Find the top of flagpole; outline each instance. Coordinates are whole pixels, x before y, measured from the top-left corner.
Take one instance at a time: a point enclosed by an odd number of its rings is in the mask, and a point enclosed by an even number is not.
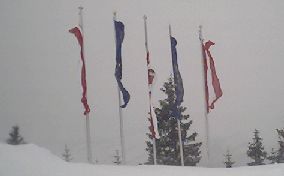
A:
[[[171,25],[169,25],[169,32],[170,38],[172,36],[171,27]]]
[[[117,18],[117,12],[115,10],[113,13],[113,20],[115,20],[116,22]]]
[[[115,11],[113,11],[113,20],[116,21],[117,19],[117,12]],[[116,33],[116,32],[114,28],[115,41],[116,42],[117,42]],[[115,24],[114,23],[114,27],[115,29]],[[119,97],[119,99],[120,99],[120,98]]]
[[[83,31],[83,7],[81,6],[78,7],[79,11],[79,25],[82,31]]]
[[[145,14],[143,17],[144,20],[147,20],[147,16]]]
[[[147,25],[147,17],[145,14],[143,17],[144,21],[144,25],[145,35],[145,47],[147,54],[149,52],[148,45],[148,40]]]
[[[199,25],[199,38],[202,43],[204,40],[202,33],[202,25]]]

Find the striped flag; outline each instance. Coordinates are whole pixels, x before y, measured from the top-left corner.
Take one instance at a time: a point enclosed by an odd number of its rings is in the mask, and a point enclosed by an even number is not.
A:
[[[215,43],[209,40],[204,44],[202,44],[202,52],[204,61],[205,81],[205,93],[207,108],[207,112],[208,114],[210,109],[214,109],[214,105],[215,103],[223,94],[220,84],[219,79],[216,72],[214,60],[209,50],[211,46],[215,44]],[[215,92],[213,93],[209,93],[211,89]],[[208,68],[209,70],[210,68],[210,72],[208,75]],[[211,84],[209,83],[208,85],[208,83],[211,79]],[[209,68],[208,67],[209,64]]]
[[[180,115],[179,107],[183,101],[184,92],[183,83],[180,72],[179,72],[177,60],[177,52],[176,48],[177,42],[175,38],[171,36],[170,35],[171,44],[172,62],[173,71],[174,75],[175,91],[176,98],[175,100],[175,104],[173,112],[175,117],[179,119],[181,118],[181,113]]]
[[[147,59],[148,75],[148,82],[149,96],[150,110],[149,114],[150,112],[150,130],[153,138],[157,139],[160,138],[158,130],[157,119],[156,114],[153,107],[152,102],[152,94],[153,86],[155,78],[155,72],[153,68],[151,67],[150,62],[149,56],[149,52],[147,52],[146,61]]]
[[[84,48],[83,43],[83,36],[80,27],[75,27],[71,29],[70,28],[69,32],[75,35],[81,48],[81,49],[80,53],[82,62],[81,77],[81,83],[83,91],[81,101],[85,109],[84,114],[85,115],[89,113],[90,111],[90,109],[87,100],[87,90],[86,73],[85,62],[83,48]]]
[[[115,77],[117,81],[118,85],[118,86],[121,92],[122,92],[124,103],[125,104],[121,105],[121,108],[125,108],[127,105],[130,99],[130,95],[129,93],[124,87],[121,81],[122,77],[122,57],[121,55],[122,45],[125,33],[124,32],[124,25],[122,22],[114,20],[115,31],[116,39],[116,60]]]

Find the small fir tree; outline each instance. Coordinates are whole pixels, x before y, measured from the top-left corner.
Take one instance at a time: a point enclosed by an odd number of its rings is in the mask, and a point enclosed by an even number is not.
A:
[[[19,126],[15,125],[17,126],[13,126],[11,132],[9,134],[10,138],[8,138],[6,142],[9,144],[14,145],[26,144],[25,143],[25,142],[23,138],[23,136],[22,138],[19,132]]]
[[[115,163],[116,165],[120,165],[121,163],[121,158],[119,154],[119,152],[120,151],[116,150],[116,155],[114,155],[114,159],[116,159],[112,162]]]
[[[249,143],[249,148],[247,152],[248,157],[249,157],[255,161],[248,163],[249,166],[260,165],[264,165],[264,161],[266,158],[267,154],[264,150],[264,146],[262,144],[262,139],[259,135],[259,131],[257,130],[254,131],[254,135],[253,142],[251,143]]]
[[[279,139],[278,144],[279,142],[279,148],[277,152],[277,163],[284,163],[284,129],[277,129],[277,131]]]
[[[271,161],[271,164],[277,163],[277,151],[274,150],[274,148],[272,148],[270,155],[266,158]]]
[[[64,152],[62,155],[63,159],[67,162],[70,162],[73,158],[71,156],[70,150],[67,145],[65,145]]]
[[[165,82],[163,86],[160,90],[166,94],[166,99],[159,101],[160,107],[154,109],[157,117],[158,126],[158,130],[160,138],[156,140],[157,154],[157,163],[163,165],[180,165],[180,157],[177,121],[173,114],[173,109],[175,102],[175,86],[172,78],[170,77],[167,82]],[[201,142],[195,142],[195,140],[197,133],[188,134],[190,127],[192,124],[192,120],[189,119],[190,115],[184,115],[186,108],[180,105],[179,110],[181,113],[181,130],[184,153],[184,164],[187,166],[194,166],[201,160],[200,151]],[[151,133],[146,133],[150,141],[146,141],[147,146],[146,150],[148,153],[148,161],[144,164],[153,164],[153,151],[152,138]]]
[[[232,167],[235,162],[232,161],[232,156],[229,151],[230,150],[228,150],[226,155],[224,155],[225,157],[225,162],[224,163],[226,168],[232,168]]]

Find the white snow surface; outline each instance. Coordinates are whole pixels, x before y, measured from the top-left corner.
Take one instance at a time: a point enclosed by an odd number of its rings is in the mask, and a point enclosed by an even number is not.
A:
[[[195,176],[264,176],[283,176],[284,172],[284,164],[279,164],[249,167],[240,167],[227,169],[225,168],[213,168],[191,167],[163,166],[124,166],[102,165],[95,165],[83,163],[78,163],[66,162],[54,155],[50,151],[32,144],[19,145],[15,146],[6,144],[0,144],[0,176],[80,176],[131,176],[172,176],[182,176],[186,175]]]

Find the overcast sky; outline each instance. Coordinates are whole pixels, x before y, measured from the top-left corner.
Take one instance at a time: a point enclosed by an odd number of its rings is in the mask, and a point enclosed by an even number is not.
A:
[[[191,132],[198,131],[197,141],[205,141],[203,82],[200,47],[198,36],[198,26],[203,24],[203,34],[205,39],[214,41],[216,44],[211,49],[223,91],[223,96],[215,105],[215,109],[209,114],[211,167],[223,166],[224,154],[229,148],[237,165],[244,165],[249,161],[246,155],[247,147],[252,138],[254,129],[259,129],[266,149],[269,153],[272,147],[277,148],[277,137],[275,129],[284,127],[284,69],[284,21],[284,2],[280,0],[237,0],[201,0],[197,1],[189,0],[110,0],[98,1],[52,0],[48,1],[28,0],[0,0],[0,82],[0,141],[5,141],[12,125],[20,125],[21,132],[26,141],[47,148],[59,156],[67,143],[75,161],[86,161],[85,138],[85,124],[81,99],[80,71],[81,67],[79,47],[75,38],[67,31],[78,24],[78,6],[84,6],[85,50],[86,54],[88,94],[91,124],[92,147],[94,158],[102,164],[111,164],[116,149],[120,149],[119,142],[119,126],[117,84],[114,77],[115,57],[114,31],[112,17],[113,11],[117,11],[117,16],[125,25],[125,36],[122,53],[123,61],[123,83],[132,96],[129,105],[123,111],[126,141],[126,159],[128,164],[136,164],[145,162],[147,158],[145,142],[149,124],[147,120],[148,103],[147,88],[147,76],[145,56],[143,18],[144,13],[148,16],[148,29],[150,58],[157,75],[154,93],[154,105],[158,107],[158,100],[165,98],[159,89],[172,72],[168,25],[172,24],[172,33],[178,41],[177,49],[179,66],[185,90],[184,104],[193,121]],[[202,160],[200,166],[205,165]],[[202,149],[204,155],[204,145]]]

